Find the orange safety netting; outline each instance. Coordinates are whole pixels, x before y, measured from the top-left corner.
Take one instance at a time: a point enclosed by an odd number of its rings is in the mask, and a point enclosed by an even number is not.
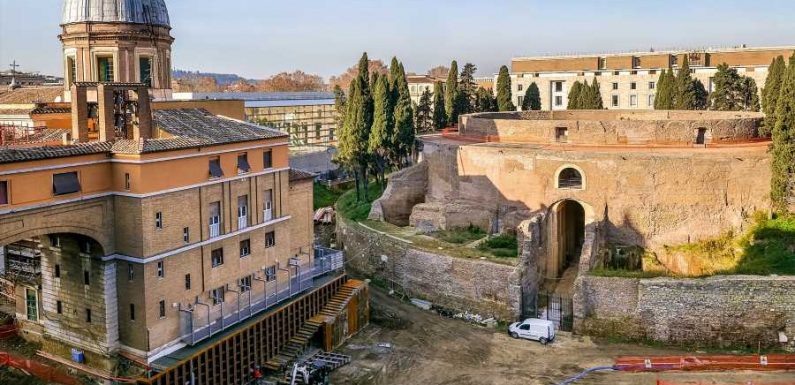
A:
[[[685,356],[626,357],[621,357],[617,359],[614,366],[615,370],[640,372],[645,371],[660,371],[673,370],[696,371],[719,370],[753,370],[757,371],[772,370],[795,370],[795,354],[777,354],[775,355],[757,355],[745,356],[723,355]]]
[[[19,357],[13,356],[5,352],[0,352],[0,366],[8,366],[22,370],[38,378],[48,382],[69,385],[81,385],[80,381],[59,370],[44,364],[31,360]]]

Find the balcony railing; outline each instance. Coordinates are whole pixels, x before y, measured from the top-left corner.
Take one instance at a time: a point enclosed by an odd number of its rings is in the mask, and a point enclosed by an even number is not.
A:
[[[209,227],[209,237],[212,238],[220,236],[220,223],[216,223],[214,224],[210,224]]]
[[[224,302],[215,306],[198,301],[188,309],[181,309],[182,342],[193,345],[229,328],[265,310],[269,309],[314,287],[315,279],[333,271],[341,270],[343,266],[343,255],[341,251],[324,248],[315,248],[315,256],[314,263],[297,266],[289,266],[290,278],[281,280],[277,279],[269,281],[262,279],[255,279],[252,283],[252,290],[244,291],[237,289],[237,300]]]

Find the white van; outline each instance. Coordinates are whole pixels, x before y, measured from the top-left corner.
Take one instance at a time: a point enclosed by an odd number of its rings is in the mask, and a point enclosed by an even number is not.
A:
[[[530,318],[523,321],[514,323],[509,326],[509,334],[514,338],[521,338],[540,341],[540,343],[545,345],[548,343],[553,341],[555,337],[555,326],[552,321],[532,318]]]

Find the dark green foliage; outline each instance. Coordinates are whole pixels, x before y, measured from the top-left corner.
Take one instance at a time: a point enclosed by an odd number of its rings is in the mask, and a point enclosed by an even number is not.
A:
[[[365,183],[363,192],[367,190],[367,171],[370,155],[368,150],[369,140],[369,135],[373,120],[373,102],[369,86],[370,77],[368,71],[369,60],[365,52],[359,62],[359,74],[351,83],[346,109],[345,118],[338,142],[337,162],[350,169],[355,171],[357,199],[360,199],[360,182]]]
[[[395,124],[393,134],[393,147],[396,155],[395,164],[399,166],[406,164],[407,158],[413,151],[415,139],[415,132],[413,111],[407,82],[402,62],[397,73],[397,79],[393,82],[397,88],[397,98],[394,109],[394,116]]]
[[[789,213],[788,202],[792,197],[793,172],[795,174],[795,53],[789,60],[789,64],[782,82],[776,109],[776,122],[772,132],[772,151],[773,158],[772,162],[771,197],[774,211],[778,214],[785,214]]]
[[[499,111],[516,111],[516,108],[512,101],[511,81],[508,67],[503,65],[500,69],[497,81],[497,106]]]
[[[341,128],[344,124],[345,115],[347,98],[344,92],[339,85],[335,85],[333,92],[335,96],[335,110],[337,114],[335,121],[337,127]]]
[[[458,66],[456,60],[452,61],[446,84],[445,95],[445,109],[447,116],[447,122],[451,125],[457,125],[460,111],[460,96],[458,88]]]
[[[480,228],[470,224],[468,227],[457,227],[447,230],[440,230],[432,233],[429,235],[446,242],[456,244],[466,244],[482,238],[487,234]]]
[[[675,88],[673,73],[673,69],[666,70],[664,68],[657,83],[654,107],[657,110],[670,110],[674,108],[674,97],[675,93],[674,86]]]
[[[418,132],[426,132],[433,129],[432,108],[432,98],[430,90],[425,89],[420,97],[419,104],[416,105],[415,112],[416,122],[415,126]]]
[[[594,109],[604,109],[604,104],[602,99],[601,90],[600,86],[597,79],[594,79],[590,87],[589,100],[589,107],[587,108]]]
[[[320,208],[333,206],[338,199],[344,192],[344,190],[334,188],[330,188],[325,185],[318,183],[314,183],[313,204],[314,211]]]
[[[375,81],[373,89],[374,106],[373,121],[369,137],[368,146],[368,152],[371,156],[373,160],[376,173],[382,177],[382,183],[387,160],[391,152],[394,124],[393,109],[391,105],[391,94],[387,77],[383,76],[374,75]]]
[[[786,64],[782,56],[779,56],[774,59],[769,67],[765,85],[762,91],[762,105],[765,116],[764,126],[760,128],[760,134],[764,136],[770,135],[775,126],[776,118],[776,110],[779,96],[781,92],[782,83],[786,72]]]
[[[695,96],[693,109],[698,110],[706,110],[708,107],[708,102],[709,94],[704,85],[700,80],[694,78],[693,84],[693,88]]]
[[[758,111],[759,107],[759,99],[756,85],[752,78],[745,77],[738,74],[736,69],[730,67],[725,63],[717,66],[717,72],[714,77],[715,90],[710,97],[710,104],[712,109],[722,111]]]
[[[497,105],[496,98],[494,97],[493,90],[481,87],[477,89],[477,93],[476,112],[495,112],[498,110]]]
[[[722,274],[746,274],[767,275],[771,274],[788,275],[795,275],[795,225],[795,217],[784,217],[773,219],[767,219],[758,223],[752,228],[749,240],[742,242],[743,254],[735,268]]]
[[[522,105],[522,110],[541,110],[541,102],[539,89],[536,83],[532,82],[528,87],[525,94]]]
[[[473,63],[466,63],[461,71],[459,79],[459,85],[458,89],[459,93],[458,104],[458,108],[459,114],[467,114],[475,111],[475,107],[477,86],[474,76],[478,68]]]
[[[380,188],[377,184],[373,183],[368,186],[368,190],[365,199],[357,199],[355,191],[352,190],[344,193],[340,196],[335,205],[338,215],[349,220],[358,221],[366,220],[369,215],[372,202],[380,197],[382,193]]]
[[[583,85],[580,81],[575,81],[569,91],[568,98],[568,102],[567,109],[572,110],[580,109],[581,97],[583,90]]]
[[[688,57],[685,55],[682,62],[675,79],[674,103],[674,109],[685,110],[690,110],[695,109],[696,101],[696,93],[692,76],[691,76]]]
[[[432,115],[433,127],[436,130],[441,130],[446,128],[447,122],[447,117],[445,109],[445,98],[443,90],[443,84],[441,81],[437,81],[434,85],[433,104],[433,111]]]
[[[510,258],[518,256],[518,242],[515,235],[506,234],[504,235],[499,235],[491,238],[478,245],[478,249],[484,251],[489,252],[498,257]]]

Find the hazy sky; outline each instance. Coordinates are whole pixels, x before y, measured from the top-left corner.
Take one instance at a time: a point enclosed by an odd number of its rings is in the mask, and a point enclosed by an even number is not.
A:
[[[752,46],[795,45],[795,1],[791,0],[631,0],[456,0],[297,0],[285,1],[263,0],[166,0],[170,13],[174,38],[173,61],[175,68],[239,74],[252,78],[263,78],[278,72],[299,69],[327,77],[341,72],[356,62],[362,51],[387,62],[394,54],[405,63],[406,70],[421,73],[438,64],[448,65],[451,59],[477,64],[482,75],[491,74],[513,57],[552,53],[601,52],[655,48],[722,46],[745,44]],[[59,34],[62,0],[0,0],[0,64],[4,70],[14,58],[21,64],[23,69],[61,75]]]

